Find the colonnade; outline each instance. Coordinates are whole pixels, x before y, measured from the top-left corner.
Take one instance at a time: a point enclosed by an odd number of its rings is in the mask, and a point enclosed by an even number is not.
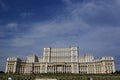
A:
[[[48,65],[47,68],[47,72],[50,73],[71,73],[71,65]]]

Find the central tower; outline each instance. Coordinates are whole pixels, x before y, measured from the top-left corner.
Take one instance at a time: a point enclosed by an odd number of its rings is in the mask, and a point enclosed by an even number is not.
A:
[[[43,57],[43,61],[46,62],[78,62],[78,47],[74,47],[62,48],[54,48],[48,47],[50,48],[44,48]]]
[[[56,72],[64,73],[65,72],[66,73],[70,73],[68,72],[73,73],[78,73],[79,69],[78,71],[78,47],[68,47],[62,48],[64,47],[60,48],[56,47],[54,48],[50,47],[48,48],[44,48],[43,58],[43,62],[45,62],[48,66],[47,70],[48,72],[53,69],[56,70],[53,72],[58,73]]]

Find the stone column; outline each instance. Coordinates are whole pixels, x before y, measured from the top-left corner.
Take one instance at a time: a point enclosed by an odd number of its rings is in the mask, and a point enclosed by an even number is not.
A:
[[[115,65],[113,60],[112,65],[112,69],[114,73],[115,71]]]
[[[5,73],[9,72],[8,71],[8,60],[6,63]]]
[[[71,73],[77,73],[75,74],[79,73],[79,72],[78,68],[79,70],[78,65],[77,63],[72,63],[71,66]]]
[[[101,62],[101,70],[102,72],[100,73],[106,73],[105,68],[105,62]]]

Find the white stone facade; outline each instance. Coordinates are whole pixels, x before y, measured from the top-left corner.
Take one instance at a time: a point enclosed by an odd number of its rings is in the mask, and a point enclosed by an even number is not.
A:
[[[115,68],[114,59],[113,57],[103,57],[100,59],[94,59],[94,58],[93,54],[89,54],[82,56],[77,55],[79,54],[79,52],[78,47],[59,48],[54,48],[48,47],[50,48],[44,48],[43,56],[39,56],[31,55],[27,56],[27,60],[25,61],[23,61],[18,58],[9,57],[7,58],[6,67],[6,73],[9,72],[25,74],[32,73],[36,74],[43,73],[67,73],[84,74],[99,74],[103,73],[103,74],[115,72]]]

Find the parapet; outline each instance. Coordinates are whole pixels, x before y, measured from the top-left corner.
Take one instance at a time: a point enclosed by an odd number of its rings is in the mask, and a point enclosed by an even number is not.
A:
[[[7,61],[17,61],[20,60],[16,57],[9,57],[8,56]]]

